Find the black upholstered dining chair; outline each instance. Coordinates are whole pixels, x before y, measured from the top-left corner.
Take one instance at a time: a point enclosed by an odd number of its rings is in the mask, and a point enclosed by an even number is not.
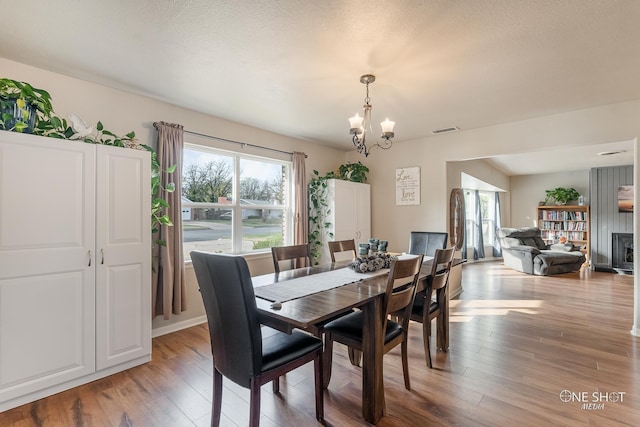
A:
[[[322,356],[323,344],[321,340],[306,333],[294,330],[290,335],[260,325],[255,297],[248,267],[244,258],[239,256],[216,254],[193,251],[191,257],[204,304],[208,322],[213,358],[213,391],[211,425],[218,426],[220,422],[222,397],[222,382],[223,376],[243,387],[250,389],[250,426],[258,426],[260,418],[260,386],[272,380],[274,392],[278,392],[278,377],[313,360],[314,362],[316,419],[323,420]]]
[[[455,251],[455,247],[444,249],[436,249],[434,255],[433,263],[431,273],[423,290],[417,293],[413,304],[410,319],[423,324],[423,341],[427,367],[432,368],[432,362],[430,350],[431,321],[441,315],[447,309],[448,297],[448,282]],[[439,340],[444,343],[448,343],[448,319],[437,322]],[[440,349],[447,352],[447,345]]]
[[[409,254],[423,254],[427,256],[433,257],[436,249],[443,249],[447,247],[448,234],[445,232],[436,232],[410,231]]]
[[[280,261],[289,261],[289,266],[287,269],[304,267],[311,265],[311,257],[309,244],[302,244],[296,245],[274,247],[271,248],[275,274],[281,271]]]
[[[355,259],[357,255],[355,241],[352,239],[348,240],[334,241],[329,241],[328,244],[331,260],[332,262],[336,262],[335,254],[345,252],[352,252],[351,260]]]
[[[423,254],[407,259],[397,260],[392,263],[387,282],[382,308],[383,317],[380,321],[384,332],[384,338],[383,353],[385,354],[401,343],[401,354],[405,387],[410,390],[410,381],[408,369],[408,339],[407,334],[411,311],[415,295],[417,282],[423,258]],[[325,336],[324,367],[324,386],[327,387],[330,381],[332,360],[333,342],[336,341],[348,346],[350,351],[354,350],[361,353],[362,351],[364,311],[355,311],[328,323],[324,327]],[[399,322],[389,319],[391,312]]]

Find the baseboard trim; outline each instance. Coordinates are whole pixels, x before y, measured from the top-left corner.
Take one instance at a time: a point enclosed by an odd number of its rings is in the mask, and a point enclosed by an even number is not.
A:
[[[169,325],[153,329],[152,332],[152,338],[154,338],[181,330],[207,322],[207,318],[206,315],[193,318],[184,321],[173,323]]]

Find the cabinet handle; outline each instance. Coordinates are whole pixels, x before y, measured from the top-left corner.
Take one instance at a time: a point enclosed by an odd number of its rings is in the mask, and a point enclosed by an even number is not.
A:
[[[88,253],[88,259],[89,257],[88,265],[90,268],[92,261],[92,257],[91,250],[89,250]]]
[[[101,264],[104,264],[104,251],[105,250],[101,249]]]

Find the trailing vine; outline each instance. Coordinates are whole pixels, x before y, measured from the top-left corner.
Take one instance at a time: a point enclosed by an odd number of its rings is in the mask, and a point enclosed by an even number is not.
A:
[[[313,170],[313,176],[310,180],[309,185],[309,235],[308,237],[312,261],[314,265],[319,264],[319,260],[325,236],[329,241],[333,239],[334,235],[331,231],[332,223],[326,220],[331,212],[331,208],[328,203],[328,190],[327,179],[339,179],[348,181],[364,183],[367,179],[368,168],[360,162],[354,163],[348,163],[340,165],[337,172],[331,171],[321,176],[317,170]]]
[[[331,224],[325,220],[331,211],[327,201],[327,179],[332,178],[336,178],[334,172],[330,172],[321,177],[316,169],[312,171],[314,175],[309,184],[309,241],[312,263],[315,265],[319,264],[320,250],[323,244],[322,239],[325,234],[329,239],[333,238],[333,234],[330,230]]]

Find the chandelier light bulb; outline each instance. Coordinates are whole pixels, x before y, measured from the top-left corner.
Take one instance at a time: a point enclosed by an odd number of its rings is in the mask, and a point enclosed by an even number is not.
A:
[[[381,123],[382,133],[383,137],[387,138],[389,137],[393,137],[394,131],[395,122],[390,120],[387,118],[382,122]]]
[[[356,112],[356,115],[350,118],[349,119],[350,125],[350,129],[351,133],[355,133],[358,129],[362,128],[363,117],[361,117]]]

